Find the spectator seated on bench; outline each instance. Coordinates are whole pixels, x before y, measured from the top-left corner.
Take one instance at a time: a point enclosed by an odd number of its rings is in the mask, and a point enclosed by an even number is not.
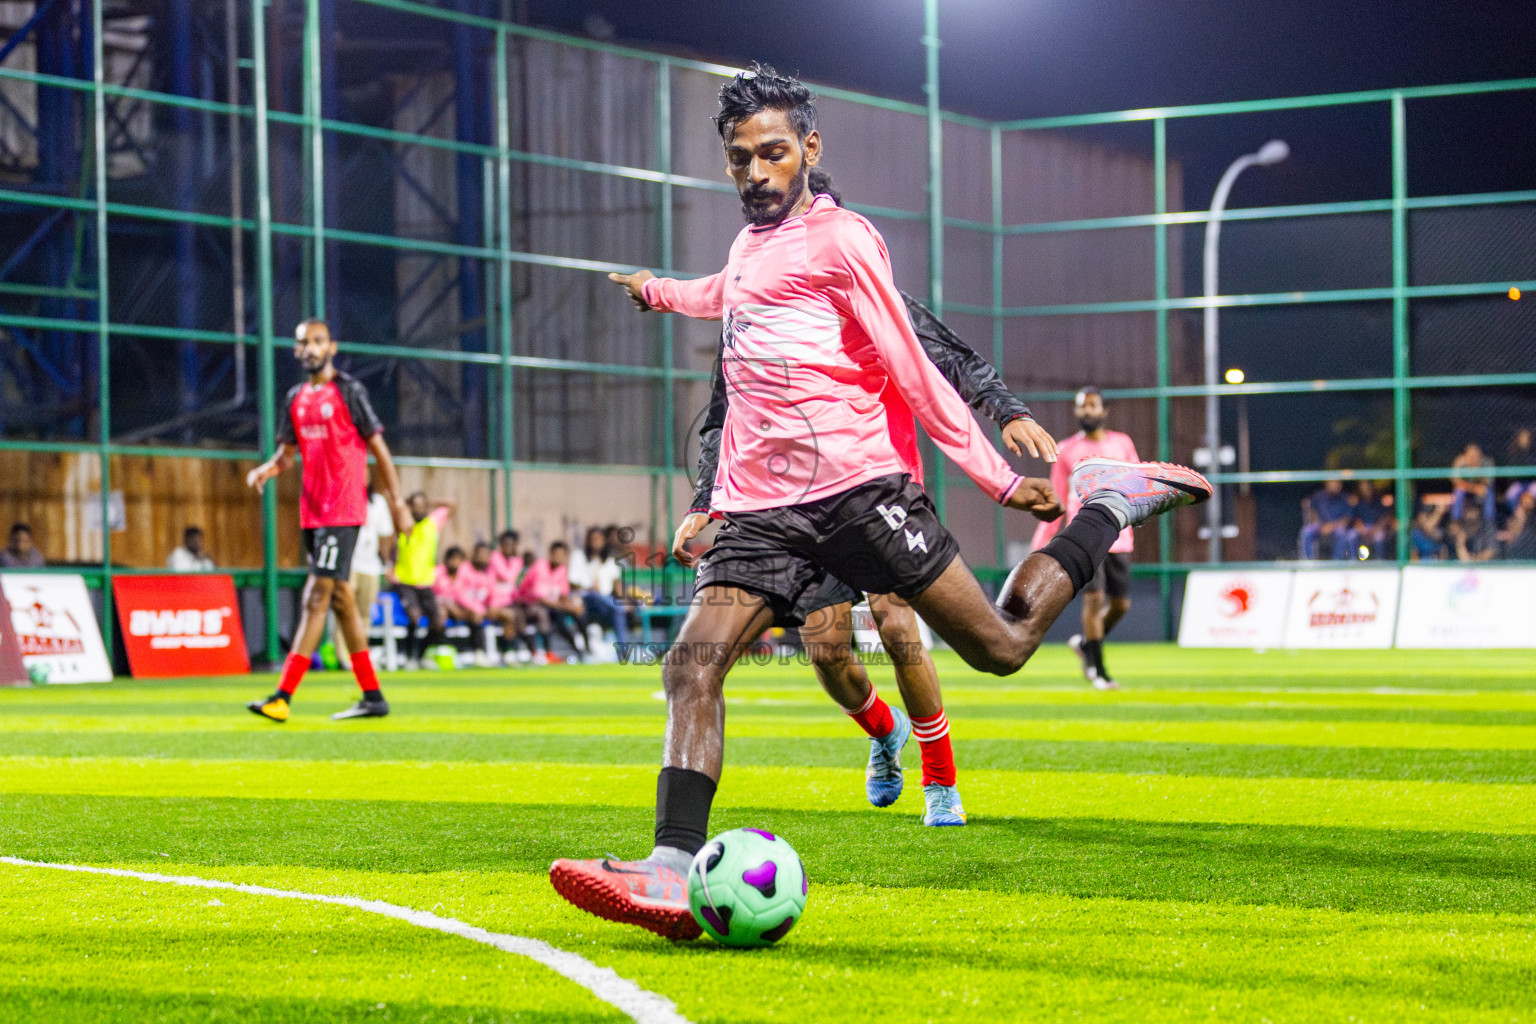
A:
[[[1345,492],[1342,479],[1325,481],[1323,488],[1303,500],[1304,525],[1299,538],[1299,556],[1305,560],[1332,559],[1350,559],[1355,557],[1356,535],[1353,526],[1355,517],[1354,504]]]

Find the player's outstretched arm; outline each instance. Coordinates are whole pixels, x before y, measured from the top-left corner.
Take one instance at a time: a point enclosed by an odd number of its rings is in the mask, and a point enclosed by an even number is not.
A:
[[[1043,522],[1052,522],[1060,518],[1064,512],[1064,508],[1049,480],[1036,478],[1024,478],[1003,503],[1008,507],[1028,512]]]
[[[248,486],[258,491],[262,491],[267,481],[279,475],[291,467],[294,461],[294,454],[288,443],[280,441],[274,454],[268,461],[254,468],[247,474],[246,481]]]
[[[688,280],[659,277],[648,270],[640,270],[633,274],[609,273],[609,279],[625,288],[631,301],[642,310],[655,310],[678,313],[695,319],[720,320],[724,315],[723,303],[724,271],[705,277]]]
[[[625,289],[631,301],[640,311],[650,311],[654,308],[646,302],[643,292],[645,282],[656,277],[651,271],[642,269],[633,274],[628,275],[615,273],[609,273],[608,278]]]
[[[935,444],[995,501],[1006,504],[1021,480],[982,431],[967,405],[927,356],[908,319],[906,307],[894,282],[888,257],[877,232],[860,219],[847,222],[808,240],[814,282],[823,286],[838,312],[859,324],[870,341],[896,389]]]
[[[368,447],[377,465],[382,484],[382,490],[391,508],[391,514],[397,531],[401,534],[409,533],[413,525],[413,520],[407,508],[404,493],[390,452],[382,433],[375,433],[368,441]]]
[[[1014,454],[1021,456],[1027,451],[1031,456],[1055,463],[1057,456],[1057,445],[1053,437],[1035,421],[1027,406],[1007,388],[997,370],[930,310],[905,292],[900,292],[910,321],[919,341],[929,358],[970,407],[995,422],[1001,431],[1004,443]]]

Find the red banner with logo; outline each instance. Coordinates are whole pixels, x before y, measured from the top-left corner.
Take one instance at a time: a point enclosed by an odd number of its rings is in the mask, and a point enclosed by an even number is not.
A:
[[[143,678],[244,674],[249,672],[249,661],[232,577],[224,575],[188,575],[184,576],[118,576],[113,579],[114,597],[132,675]]]

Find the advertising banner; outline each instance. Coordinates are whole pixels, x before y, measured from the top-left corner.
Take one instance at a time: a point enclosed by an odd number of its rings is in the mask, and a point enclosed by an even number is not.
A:
[[[1459,565],[1453,566],[1409,566],[1404,568],[1396,641],[1398,648],[1536,648],[1536,570]]]
[[[5,599],[3,587],[0,587],[0,686],[28,684],[30,680],[16,636],[11,618],[9,602]]]
[[[1284,638],[1287,610],[1292,587],[1293,572],[1268,570],[1252,571],[1194,570],[1187,577],[1178,643],[1186,647],[1239,647],[1262,648],[1280,647]]]
[[[1390,648],[1393,644],[1400,579],[1398,569],[1393,568],[1346,571],[1302,571],[1296,573],[1291,590],[1284,645],[1289,648]]]
[[[198,575],[176,576],[120,576],[113,579],[114,596],[132,675],[142,678],[244,674],[250,669],[233,580],[229,575]]]
[[[0,572],[0,583],[10,607],[10,622],[30,677],[38,682],[63,683],[107,682],[113,679],[110,663],[83,577],[76,575]]]
[[[883,663],[888,653],[881,642],[878,630],[866,599],[852,606],[851,613],[854,642],[862,657],[873,658],[876,663]],[[927,623],[919,616],[917,620],[920,639],[924,648],[931,651],[934,645],[933,637]]]

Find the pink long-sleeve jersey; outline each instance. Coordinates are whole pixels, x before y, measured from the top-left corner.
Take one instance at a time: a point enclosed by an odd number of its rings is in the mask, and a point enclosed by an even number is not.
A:
[[[440,564],[436,567],[433,591],[441,599],[456,603],[474,614],[484,615],[489,607],[492,585],[492,579],[489,573],[482,573],[465,560],[454,574],[450,575],[446,567]]]
[[[957,394],[922,350],[895,284],[884,240],[869,221],[820,194],[804,214],[770,226],[744,228],[732,245],[724,271],[691,281],[655,277],[644,285],[643,295],[650,306],[702,319],[728,319],[723,366],[730,395],[712,504],[720,512],[750,511],[800,504],[838,494],[877,477],[904,472],[923,480],[913,414],[944,453],[996,501],[1004,502],[1020,482]]]
[[[1081,463],[1089,458],[1102,457],[1131,462],[1140,462],[1133,440],[1122,432],[1105,430],[1103,440],[1093,441],[1080,431],[1059,444],[1058,460],[1052,466],[1050,480],[1055,493],[1065,502],[1066,514],[1054,521],[1039,523],[1032,542],[1034,549],[1042,548],[1081,509],[1081,502],[1069,485],[1071,473]],[[1119,535],[1110,550],[1114,553],[1131,553],[1135,547],[1132,531],[1128,526]]]

